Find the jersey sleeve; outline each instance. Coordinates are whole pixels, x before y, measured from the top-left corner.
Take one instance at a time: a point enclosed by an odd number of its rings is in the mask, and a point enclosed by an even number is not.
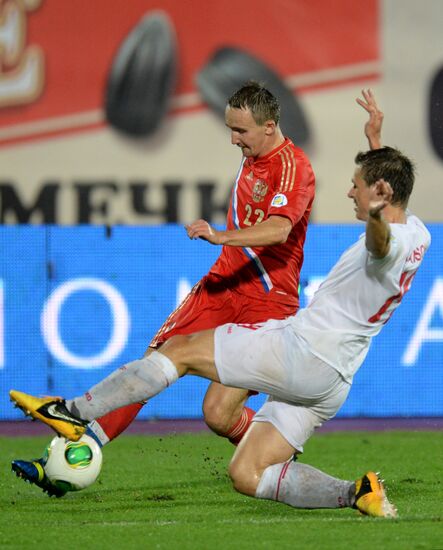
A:
[[[290,219],[293,225],[299,222],[314,199],[315,191],[315,177],[312,168],[309,163],[302,159],[296,159],[292,150],[286,156],[282,158],[282,162],[276,169],[273,176],[274,180],[273,182],[274,194],[269,203],[268,212],[268,216],[277,215],[286,217]]]

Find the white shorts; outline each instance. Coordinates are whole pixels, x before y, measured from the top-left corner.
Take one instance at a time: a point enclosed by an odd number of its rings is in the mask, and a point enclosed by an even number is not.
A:
[[[228,324],[218,327],[215,331],[214,341],[215,347],[215,364],[220,380],[224,385],[258,391],[269,395],[268,399],[255,416],[254,421],[271,422],[295,449],[302,452],[304,444],[318,426],[335,415],[345,400],[351,387],[336,370],[312,354],[309,350],[305,341],[295,333],[291,324],[285,320],[280,321],[272,320],[262,325],[244,325]]]

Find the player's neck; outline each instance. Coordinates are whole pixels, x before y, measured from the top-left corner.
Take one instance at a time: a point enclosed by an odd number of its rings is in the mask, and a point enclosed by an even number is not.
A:
[[[266,145],[261,153],[261,154],[254,158],[258,159],[266,156],[284,143],[285,139],[281,131],[278,131],[271,137],[269,141]]]
[[[406,224],[407,218],[406,212],[403,208],[389,205],[383,210],[383,216],[385,220],[389,223]]]

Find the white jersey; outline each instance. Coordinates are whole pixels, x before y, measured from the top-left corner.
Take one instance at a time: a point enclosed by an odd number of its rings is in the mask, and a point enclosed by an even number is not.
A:
[[[376,259],[367,250],[365,244],[365,234],[361,235],[358,241],[346,250],[317,291],[308,307],[299,311],[297,315],[291,318],[291,323],[299,336],[305,340],[311,352],[338,371],[349,383],[366,357],[372,337],[378,333],[400,303],[404,294],[408,291],[415,274],[431,241],[430,234],[424,225],[416,216],[408,215],[406,224],[390,224],[391,232],[391,244],[389,254],[384,259]]]

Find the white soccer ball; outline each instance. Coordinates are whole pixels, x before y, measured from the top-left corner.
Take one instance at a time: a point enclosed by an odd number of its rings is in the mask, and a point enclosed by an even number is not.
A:
[[[56,436],[44,451],[44,469],[47,477],[54,485],[65,491],[76,491],[84,489],[95,482],[101,470],[102,462],[102,453],[100,447],[94,439],[87,435],[83,435],[76,443],[61,437]]]

